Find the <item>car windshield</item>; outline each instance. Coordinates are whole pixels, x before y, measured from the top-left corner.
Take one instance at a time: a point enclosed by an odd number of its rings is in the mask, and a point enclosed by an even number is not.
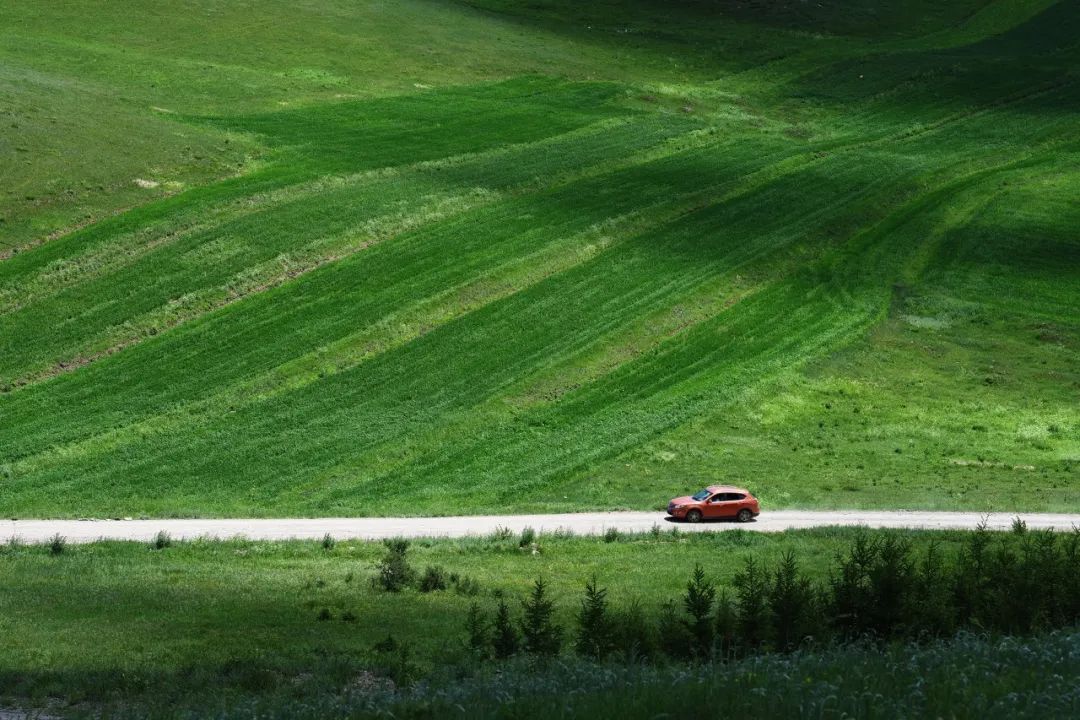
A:
[[[699,502],[704,500],[709,497],[711,493],[706,489],[704,489],[692,496],[692,499]]]

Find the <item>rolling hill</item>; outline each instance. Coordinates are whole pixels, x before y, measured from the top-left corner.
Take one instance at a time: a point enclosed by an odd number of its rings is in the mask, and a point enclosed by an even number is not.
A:
[[[200,0],[184,8],[128,2],[20,3],[0,10],[0,509],[8,516],[358,515],[650,508],[691,486],[718,480],[750,485],[768,506],[1076,510],[1080,500],[1080,9],[1070,2],[995,0],[818,3],[705,0],[695,2],[337,1],[229,3]]]

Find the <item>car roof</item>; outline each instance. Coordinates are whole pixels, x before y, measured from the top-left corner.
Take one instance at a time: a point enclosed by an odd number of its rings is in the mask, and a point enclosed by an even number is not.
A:
[[[736,492],[749,495],[751,493],[744,488],[734,486],[720,485],[713,485],[708,487],[705,489],[712,493],[723,492]]]

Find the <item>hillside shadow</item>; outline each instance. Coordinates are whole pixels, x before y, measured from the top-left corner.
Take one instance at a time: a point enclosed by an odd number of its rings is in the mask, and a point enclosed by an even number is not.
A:
[[[883,113],[903,114],[914,120],[942,109],[1001,108],[1022,98],[1025,113],[1080,111],[1080,92],[1076,91],[1078,59],[1080,55],[1080,4],[1059,2],[1005,33],[953,48],[865,54],[819,66],[789,82],[787,87],[791,97],[834,105],[847,112],[852,106],[874,108]]]

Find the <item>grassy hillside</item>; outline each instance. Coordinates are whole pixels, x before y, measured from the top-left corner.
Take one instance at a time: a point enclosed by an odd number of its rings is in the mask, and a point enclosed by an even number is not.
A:
[[[226,515],[405,514],[650,507],[707,480],[746,483],[768,505],[1044,510],[1080,508],[1080,82],[1080,13],[1072,3],[999,0],[887,3],[645,2],[309,2],[303,3],[73,4],[24,3],[0,10],[0,95],[12,118],[0,130],[0,506],[10,515]]]

